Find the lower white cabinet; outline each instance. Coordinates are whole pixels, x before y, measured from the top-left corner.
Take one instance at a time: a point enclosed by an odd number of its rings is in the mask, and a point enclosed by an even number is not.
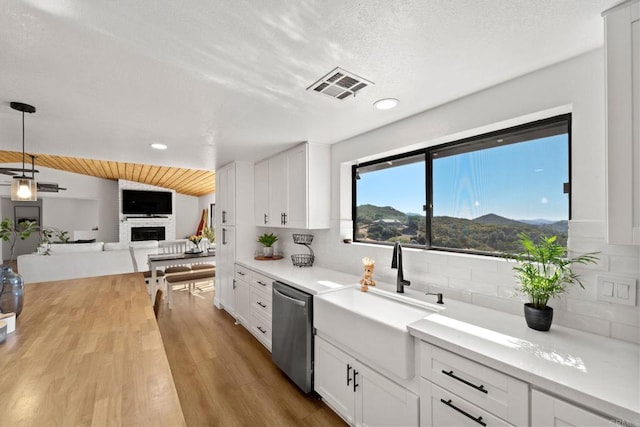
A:
[[[235,314],[236,320],[253,334],[267,349],[271,350],[272,342],[272,335],[271,331],[272,323],[271,300],[271,283],[273,279],[237,264],[235,266],[234,290],[235,296]]]
[[[515,378],[466,358],[423,341],[420,346],[421,383],[420,388],[421,410],[421,426],[494,426],[515,425],[524,426],[529,424],[529,385]]]
[[[501,426],[508,426],[513,425],[474,405],[468,401],[422,378],[420,386],[420,394],[421,426],[450,426],[454,427],[463,426],[480,426],[484,427]]]
[[[332,345],[320,337],[316,336],[315,341],[315,390],[327,404],[350,424],[360,426],[417,426],[419,417],[418,396],[369,368],[350,355]]]
[[[237,322],[247,328],[250,328],[251,305],[251,285],[239,277],[237,272],[234,280],[236,318]]]
[[[610,418],[606,418],[581,408],[573,404],[558,398],[549,395],[538,390],[532,390],[531,395],[531,408],[532,418],[531,422],[532,426],[579,426],[583,427],[592,426],[612,426],[627,425],[626,423]]]

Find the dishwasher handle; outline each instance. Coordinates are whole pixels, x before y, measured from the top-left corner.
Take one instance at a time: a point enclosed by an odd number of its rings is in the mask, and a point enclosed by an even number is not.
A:
[[[301,301],[294,298],[288,296],[282,293],[276,289],[273,289],[273,292],[277,294],[279,296],[298,306],[304,307],[306,306],[306,302],[305,301]]]

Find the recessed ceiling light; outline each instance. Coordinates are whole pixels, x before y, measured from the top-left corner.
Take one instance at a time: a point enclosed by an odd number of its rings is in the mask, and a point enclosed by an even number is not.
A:
[[[159,143],[154,143],[150,144],[151,148],[158,150],[163,150],[167,149],[167,145]]]
[[[391,98],[385,98],[379,100],[374,103],[374,107],[380,110],[387,110],[396,107],[399,102],[397,99]]]

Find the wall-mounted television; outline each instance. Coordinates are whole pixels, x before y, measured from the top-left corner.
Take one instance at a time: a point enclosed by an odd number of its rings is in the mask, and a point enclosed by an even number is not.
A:
[[[162,191],[130,190],[128,189],[122,189],[122,213],[126,215],[165,215],[172,214],[172,192]]]

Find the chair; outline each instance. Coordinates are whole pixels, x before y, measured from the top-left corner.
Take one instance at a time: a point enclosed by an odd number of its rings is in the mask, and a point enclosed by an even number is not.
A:
[[[159,243],[159,253],[165,254],[170,253],[182,253],[186,252],[188,245],[188,240],[182,239],[183,240],[161,241]],[[169,266],[164,269],[164,273],[167,275],[172,274],[186,273],[191,271],[191,267],[182,265],[180,266]]]

